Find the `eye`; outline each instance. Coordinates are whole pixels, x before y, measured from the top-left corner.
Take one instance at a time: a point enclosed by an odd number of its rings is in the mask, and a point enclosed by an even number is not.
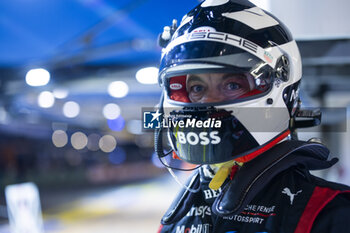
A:
[[[204,90],[204,87],[201,85],[194,85],[190,88],[191,92],[198,93]]]
[[[227,90],[231,90],[231,91],[240,89],[241,87],[241,85],[235,82],[229,82],[228,84],[227,82],[226,88]]]

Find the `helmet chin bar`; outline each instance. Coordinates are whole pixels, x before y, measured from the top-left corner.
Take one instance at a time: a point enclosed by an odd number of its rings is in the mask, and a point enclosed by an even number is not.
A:
[[[193,189],[186,185],[178,179],[178,177],[174,172],[173,170],[188,171],[196,170],[197,169],[203,165],[200,165],[194,168],[190,169],[175,168],[170,165],[165,161],[163,161],[163,158],[169,155],[174,151],[172,150],[171,150],[168,152],[164,153],[162,141],[162,128],[158,129],[156,129],[155,134],[154,142],[155,150],[161,163],[166,167],[168,171],[174,179],[179,185],[183,187],[190,192],[195,193],[197,193],[200,189],[200,185],[197,189]]]
[[[161,128],[155,130],[154,137],[154,145],[155,151],[161,163],[167,168],[172,175],[173,172],[168,169],[171,169],[183,171],[191,171],[196,169],[202,166],[203,165],[200,165],[194,168],[190,169],[185,169],[173,167],[170,165],[165,161],[163,161],[163,158],[172,154],[173,150],[174,149],[169,150],[168,152],[164,152],[163,141],[162,134],[163,130],[162,126]],[[163,103],[164,97],[164,93],[162,93],[162,94],[159,107],[159,112],[162,114],[164,114]]]
[[[174,150],[172,149],[167,152],[164,152],[162,134],[162,129],[157,129],[155,132],[154,143],[155,151],[159,159],[162,164],[163,165],[169,169],[171,169],[183,171],[192,171],[202,166],[202,164],[194,168],[188,169],[179,168],[173,167],[163,160],[163,158],[172,154]]]

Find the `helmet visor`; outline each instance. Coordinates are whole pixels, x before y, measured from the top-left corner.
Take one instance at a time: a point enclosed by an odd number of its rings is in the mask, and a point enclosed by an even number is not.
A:
[[[239,101],[248,98],[255,98],[265,94],[271,89],[273,81],[273,72],[268,55],[262,59],[252,52],[225,43],[196,41],[182,44],[174,47],[166,52],[163,57],[160,69],[160,78],[162,83],[167,91],[169,99],[177,102],[196,103],[215,103]]]
[[[263,72],[255,77],[249,72],[242,73],[228,72],[220,73],[191,73],[168,78],[166,85],[167,94],[169,99],[176,102],[187,103],[220,103],[235,102],[248,99],[249,98],[254,98],[263,95],[269,91],[272,83],[270,72]]]

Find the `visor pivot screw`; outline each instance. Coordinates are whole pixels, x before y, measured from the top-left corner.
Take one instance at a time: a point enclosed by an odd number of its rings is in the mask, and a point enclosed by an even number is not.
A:
[[[273,104],[273,99],[272,98],[268,98],[267,100],[267,104],[269,104],[269,105]]]
[[[282,81],[287,82],[289,78],[288,79],[290,69],[289,66],[289,62],[286,56],[282,55],[280,59],[278,60],[277,64],[276,73],[276,77]]]

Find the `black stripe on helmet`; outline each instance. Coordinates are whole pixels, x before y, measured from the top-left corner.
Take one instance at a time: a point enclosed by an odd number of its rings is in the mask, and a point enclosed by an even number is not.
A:
[[[243,5],[237,3],[245,2],[247,1],[237,1],[235,2],[229,2],[221,6],[209,7],[203,7],[198,6],[188,13],[188,17],[193,17],[193,19],[180,27],[175,34],[173,38],[175,38],[190,32],[200,27],[211,27],[219,32],[223,32],[239,36],[255,43],[263,48],[271,47],[274,44],[281,45],[289,42],[293,40],[291,34],[285,25],[275,17],[264,10],[265,13],[276,20],[280,24],[256,30],[241,22],[233,19],[228,18],[222,15],[224,13],[242,11],[256,6],[253,4],[247,4]],[[271,45],[270,41],[273,42]]]

